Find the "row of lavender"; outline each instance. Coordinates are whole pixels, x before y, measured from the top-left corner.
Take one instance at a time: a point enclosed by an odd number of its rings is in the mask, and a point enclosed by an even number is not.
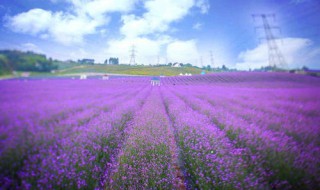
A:
[[[96,81],[48,81],[44,82],[40,81],[6,81],[1,83],[1,88],[7,92],[0,97],[4,104],[1,108],[3,113],[10,113],[1,116],[0,167],[0,180],[1,188],[8,189],[54,189],[58,188],[69,189],[92,188],[104,186],[105,171],[107,164],[116,154],[124,138],[124,131],[134,114],[141,106],[145,98],[149,95],[150,88],[146,86],[120,85],[116,83],[107,83]]]
[[[286,83],[290,85],[298,85],[302,83],[308,82],[310,84],[319,84],[319,78],[310,76],[293,74],[287,73],[274,72],[270,73],[264,72],[223,72],[221,73],[213,73],[205,75],[196,75],[191,77],[189,76],[182,76],[170,77],[162,78],[161,80],[163,84],[172,85],[186,85],[197,84],[220,83],[236,83],[239,85],[246,84],[242,82],[258,83],[262,82],[271,82],[271,83],[275,82],[279,83],[282,82]]]
[[[174,161],[171,150],[170,139],[174,137],[169,135],[171,126],[167,117],[164,106],[160,98],[159,89],[153,89],[150,95],[146,100],[144,105],[140,111],[136,115],[131,126],[128,129],[126,133],[127,139],[122,150],[121,150],[115,163],[113,164],[107,184],[107,189],[150,189],[154,188],[161,189],[173,189],[177,184],[175,177]]]
[[[205,85],[195,86],[178,86],[167,89],[181,99],[190,108],[210,120],[210,124],[215,126],[223,131],[234,146],[240,149],[245,149],[246,153],[242,157],[245,163],[250,164],[246,168],[258,178],[260,184],[264,184],[270,187],[302,189],[315,189],[319,188],[320,180],[320,172],[319,168],[320,158],[320,146],[319,142],[320,128],[320,88],[313,85],[306,84],[302,87],[281,89],[277,88],[277,83],[274,83],[274,88],[264,88],[262,82],[259,88],[251,88],[249,83],[246,88],[240,88],[237,86],[215,86]]]

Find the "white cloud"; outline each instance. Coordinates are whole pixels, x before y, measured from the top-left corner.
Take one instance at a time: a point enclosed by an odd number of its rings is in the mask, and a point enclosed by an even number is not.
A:
[[[104,54],[109,56],[110,57],[114,57],[112,56],[118,57],[120,58],[120,62],[128,64],[130,61],[130,56],[132,48],[132,46],[135,46],[136,62],[136,63],[141,64],[155,64],[156,62],[157,57],[162,54],[162,50],[168,42],[170,42],[173,40],[169,37],[167,36],[163,36],[155,40],[153,40],[143,37],[131,38],[127,38],[119,40],[115,40],[109,41],[108,46],[108,48],[106,49]]]
[[[81,48],[77,48],[79,49],[76,49],[70,52],[69,57],[70,55],[70,59],[75,60],[81,59],[84,58],[91,58],[91,54],[90,56],[89,53],[83,49]]]
[[[23,33],[40,34],[40,37],[45,39],[49,36],[53,38],[56,41],[66,45],[71,44],[78,44],[83,42],[83,37],[86,35],[96,33],[95,28],[103,23],[96,20],[92,20],[87,17],[78,17],[68,14],[64,14],[60,12],[52,14],[50,11],[38,10],[33,9],[26,13],[22,13],[11,18],[11,27],[13,30],[23,32]],[[40,16],[39,11],[41,14]]]
[[[7,17],[7,26],[16,32],[27,33],[27,34],[38,35],[40,38],[45,39],[51,38],[56,41],[65,45],[80,44],[84,42],[84,38],[86,35],[98,33],[97,28],[108,24],[110,17],[108,17],[107,13],[114,12],[126,12],[132,10],[137,1],[127,0],[96,0],[92,1],[82,0],[69,0],[75,10],[72,12],[53,12],[41,9],[32,9],[27,12],[24,12],[11,17]]]
[[[130,49],[133,44],[136,48],[136,61],[140,64],[156,64],[158,55],[163,64],[167,57],[170,62],[179,62],[195,64],[199,56],[197,46],[195,40],[190,40],[182,41],[169,36],[168,33],[174,31],[172,24],[180,21],[193,11],[197,11],[203,14],[207,13],[209,9],[209,0],[181,0],[177,1],[165,0],[60,0],[51,0],[52,3],[59,3],[63,1],[68,1],[69,5],[64,12],[39,9],[34,9],[15,15],[7,17],[7,26],[14,31],[33,35],[45,40],[52,40],[69,47],[61,46],[65,50],[71,51],[56,52],[54,54],[67,59],[77,59],[85,57],[93,58],[100,62],[109,57],[119,57],[121,63],[128,63],[130,59]],[[120,36],[113,36],[112,32],[118,28],[106,28],[114,12],[120,13],[122,24],[120,27]],[[96,35],[95,37],[101,38],[97,49],[90,50],[94,45],[85,43],[87,35]],[[201,24],[198,23],[194,26],[196,30],[201,28]],[[137,5],[142,7],[135,9]]]
[[[145,2],[144,7],[147,11],[142,16],[138,16],[131,14],[122,16],[122,20],[124,24],[121,29],[121,33],[128,37],[136,37],[151,34],[164,32],[170,30],[170,24],[174,22],[178,21],[188,15],[192,7],[197,6],[203,7],[200,12],[206,12],[205,5],[205,1],[181,0],[177,1],[167,0],[150,0]]]
[[[316,56],[320,56],[320,50],[311,48],[312,43],[309,39],[299,38],[285,38],[281,40],[276,40],[276,42],[287,63],[287,67],[290,68],[300,67],[304,65],[308,65],[311,60]],[[269,66],[268,57],[268,48],[267,43],[262,43],[255,48],[250,50],[245,51],[240,53],[238,57],[241,61],[236,64],[237,69],[244,69],[246,70],[250,68],[259,68],[262,66]]]
[[[22,46],[18,49],[20,49],[24,51],[32,51],[38,53],[43,53],[43,51],[36,45],[32,43],[25,43],[20,45]]]
[[[96,19],[103,20],[107,14],[115,12],[126,13],[133,10],[135,7],[136,3],[140,1],[141,0],[88,0],[67,0],[71,3],[72,7],[72,12],[73,12],[78,16],[88,16],[93,19],[96,20]]]
[[[202,28],[202,24],[198,22],[199,23],[195,23],[192,28],[196,30],[201,30]]]
[[[109,19],[93,19],[86,16],[76,16],[71,14],[60,12],[53,13],[50,11],[39,9],[33,9],[28,11],[9,18],[7,24],[13,31],[35,35],[39,35],[43,39],[47,39],[50,37],[54,40],[60,43],[67,45],[75,44],[79,44],[83,42],[83,37],[86,35],[95,33],[97,27],[107,23]]]
[[[187,41],[175,41],[167,45],[167,53],[168,61],[173,62],[186,63],[190,63],[194,65],[196,65],[199,55],[195,40],[191,40]],[[200,63],[198,63],[198,66],[200,66]]]
[[[165,60],[175,62],[188,62],[195,63],[198,56],[198,54],[195,40],[183,41],[177,40],[165,35],[164,34],[170,30],[173,30],[171,26],[172,23],[177,22],[182,19],[190,13],[192,7],[202,7],[200,12],[206,12],[205,6],[207,1],[182,0],[178,1],[164,0],[148,0],[150,1],[145,1],[143,5],[146,11],[140,16],[133,14],[128,14],[122,15],[123,26],[120,28],[120,32],[124,35],[124,38],[120,40],[111,41],[107,50],[108,53],[115,54],[122,58],[123,56],[124,63],[128,63],[130,59],[130,49],[132,45],[136,45],[137,55],[137,63],[152,64],[157,62],[158,55],[161,61],[165,64]]]
[[[202,14],[204,14],[208,13],[209,9],[210,9],[210,5],[208,0],[199,0],[196,2],[196,6],[200,8]]]
[[[202,58],[202,62],[203,66],[205,66],[209,65],[214,68],[220,67],[223,65],[227,66],[229,68],[233,68],[235,67],[233,63],[231,52],[228,47],[225,43],[215,40],[205,46],[201,46],[199,50],[200,55],[198,61],[198,66],[202,66],[200,60],[201,56]]]
[[[121,63],[129,64],[130,60],[130,56],[133,44],[135,47],[135,55],[136,63],[146,65],[151,64],[155,65],[158,61],[158,56],[161,64],[166,64],[166,61],[170,62],[174,62],[191,63],[195,66],[199,55],[197,45],[195,40],[182,41],[174,39],[169,36],[162,35],[155,39],[150,39],[145,37],[127,38],[116,40],[112,40],[108,42],[108,46],[103,52],[99,52],[100,55],[103,55],[103,57],[96,56],[96,59],[103,63],[104,59],[110,57],[119,57]]]
[[[92,34],[96,33],[96,28],[99,26],[106,24],[110,20],[107,18],[103,19],[105,20],[97,19],[92,19],[88,17],[79,17],[67,14],[66,15],[62,13],[58,13],[54,15],[52,24],[48,29],[48,33],[57,41],[64,44],[78,44],[83,42],[83,38],[85,35]]]
[[[8,24],[11,29],[16,32],[29,33],[34,35],[40,33],[45,32],[50,26],[50,24],[52,20],[52,14],[50,11],[46,11],[41,9],[33,9],[27,12],[21,13],[13,17],[8,17],[9,24],[8,22]]]

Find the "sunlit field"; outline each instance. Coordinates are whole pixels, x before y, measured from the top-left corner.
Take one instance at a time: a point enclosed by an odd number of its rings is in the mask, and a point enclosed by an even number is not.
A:
[[[16,79],[0,81],[0,189],[311,189],[320,189],[320,78],[284,73],[248,73],[237,72],[194,76],[162,77],[160,86],[150,84],[150,77],[122,77],[107,80],[93,79],[83,80],[62,79],[32,80]]]

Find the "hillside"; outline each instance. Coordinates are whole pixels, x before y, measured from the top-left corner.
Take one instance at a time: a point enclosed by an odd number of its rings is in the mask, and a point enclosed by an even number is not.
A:
[[[190,73],[194,75],[196,74],[200,74],[201,73],[201,69],[200,68],[192,67],[181,67],[179,68],[167,66],[144,66],[138,65],[140,66],[118,65],[80,65],[82,66],[77,66],[57,71],[58,76],[59,75],[64,75],[86,73],[109,73],[116,74],[137,75],[158,75],[173,76],[178,75],[181,73],[185,74],[186,73]]]
[[[25,72],[23,71],[34,72],[49,72],[52,70],[57,69],[57,66],[54,65],[52,59],[48,58],[44,55],[32,52],[25,52],[13,50],[1,50],[0,53],[0,75],[7,75],[13,72],[14,71],[20,71]]]

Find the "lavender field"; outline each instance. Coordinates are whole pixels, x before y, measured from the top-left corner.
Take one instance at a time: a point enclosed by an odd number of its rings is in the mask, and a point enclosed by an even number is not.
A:
[[[185,76],[161,78],[161,86],[150,86],[150,77],[118,78],[104,81],[99,79],[79,80],[64,79],[6,80],[0,81],[0,189],[227,189],[320,189],[320,78],[283,73],[223,73],[189,77]]]

